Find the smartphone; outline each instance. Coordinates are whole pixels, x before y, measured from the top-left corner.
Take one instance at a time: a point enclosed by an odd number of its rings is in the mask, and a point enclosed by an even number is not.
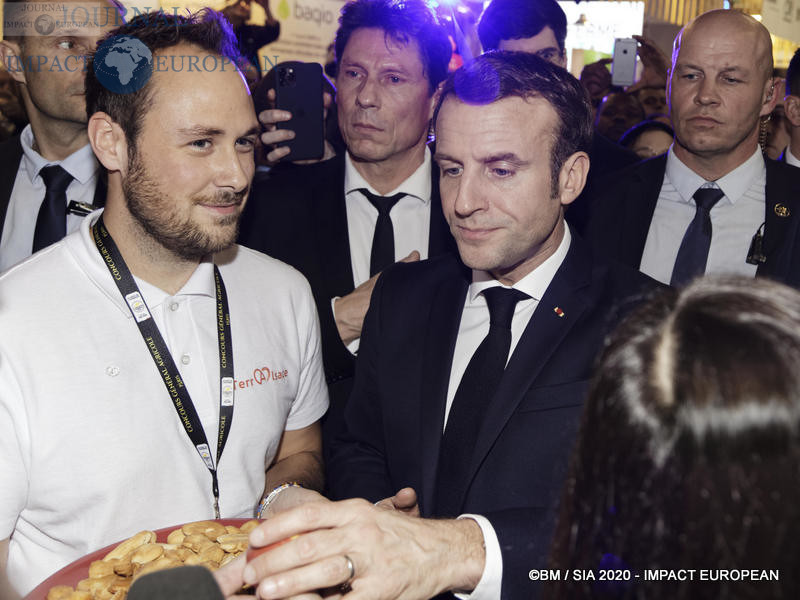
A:
[[[612,66],[612,85],[626,87],[632,85],[635,80],[637,49],[638,45],[636,40],[632,38],[615,38]]]
[[[278,64],[275,68],[277,76],[276,87],[276,108],[291,112],[292,118],[288,121],[277,123],[277,128],[295,131],[295,138],[278,145],[290,147],[290,153],[286,160],[320,159],[324,152],[324,133],[323,78],[322,67],[317,63],[308,63],[292,61]]]

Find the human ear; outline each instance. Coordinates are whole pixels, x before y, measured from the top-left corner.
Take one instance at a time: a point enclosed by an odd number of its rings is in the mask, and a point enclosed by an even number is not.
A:
[[[24,67],[24,63],[20,46],[14,42],[3,39],[0,43],[0,62],[13,79],[19,83],[25,84],[26,82]]]
[[[128,147],[126,137],[120,126],[107,114],[103,112],[97,112],[90,117],[88,123],[88,132],[89,140],[95,155],[101,164],[110,172],[118,171],[123,172],[127,171],[128,157]]]
[[[584,188],[588,174],[590,165],[590,161],[588,155],[584,152],[580,151],[573,154],[565,160],[559,173],[559,197],[562,205],[567,205],[574,201]]]

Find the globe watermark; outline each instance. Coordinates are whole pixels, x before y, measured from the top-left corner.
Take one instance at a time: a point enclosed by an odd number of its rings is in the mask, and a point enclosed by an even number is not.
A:
[[[34,22],[34,30],[41,35],[46,36],[52,34],[56,27],[57,23],[55,19],[50,15],[44,14],[37,17]]]
[[[135,36],[125,35],[117,35],[104,40],[99,46],[92,63],[94,72],[99,82],[110,91],[120,94],[134,93],[144,87],[155,72],[177,73],[182,72],[205,72],[242,70],[243,64],[238,64],[230,58],[211,53],[183,55],[179,54],[159,55],[153,56],[149,48]]]
[[[110,91],[119,94],[134,93],[143,87],[149,80],[153,72],[153,57],[149,48],[135,37],[126,35],[117,35],[104,40],[98,47],[93,60],[93,70],[99,82]]]

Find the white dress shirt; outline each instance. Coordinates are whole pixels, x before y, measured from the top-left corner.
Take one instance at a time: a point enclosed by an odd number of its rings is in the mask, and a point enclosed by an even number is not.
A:
[[[67,203],[73,200],[91,205],[93,201],[98,171],[98,165],[89,143],[61,161],[49,161],[33,149],[34,140],[31,126],[27,125],[21,133],[21,142],[23,154],[11,194],[0,241],[0,272],[4,271],[32,254],[33,239],[38,215],[47,188],[39,172],[44,166],[59,165],[67,171],[73,178],[66,191]],[[75,231],[84,217],[83,215],[67,214],[67,233]]]
[[[490,315],[483,291],[492,287],[503,286],[487,272],[473,270],[473,280],[468,290],[459,328],[450,375],[445,413],[445,425],[459,384],[472,356],[489,331]],[[571,241],[569,227],[565,225],[564,237],[555,252],[537,268],[517,282],[511,287],[529,295],[530,299],[519,301],[515,308],[511,326],[512,335],[509,358],[513,353],[529,321],[567,254]],[[471,594],[457,596],[471,600],[495,600],[500,597],[502,578],[502,556],[497,536],[489,520],[480,515],[466,514],[459,518],[473,518],[482,529],[485,545],[485,567],[480,581]]]
[[[431,177],[432,159],[430,150],[426,148],[423,162],[413,174],[385,196],[390,196],[401,192],[407,194],[392,207],[390,213],[394,235],[395,261],[405,258],[414,250],[419,252],[421,261],[428,258],[431,202]],[[365,188],[374,194],[381,195],[357,171],[348,152],[345,158],[345,202],[351,261],[355,288],[370,279],[370,261],[373,238],[379,212],[358,189]],[[357,353],[360,341],[360,337],[346,346],[353,353]],[[335,317],[335,302],[339,297],[335,297],[330,301]]]
[[[648,233],[639,270],[663,283],[669,284],[679,249],[687,228],[695,216],[696,204],[692,197],[699,187],[719,187],[725,194],[711,210],[712,236],[705,273],[726,273],[755,277],[757,266],[746,262],[752,239],[765,219],[766,166],[760,149],[756,149],[753,155],[737,168],[714,182],[708,182],[677,158],[671,147],[668,153],[664,179]]]
[[[785,159],[787,164],[797,167],[800,167],[800,150],[799,148],[796,154],[792,151],[791,145],[786,148],[785,153]]]
[[[365,188],[374,194],[389,196],[399,193],[407,194],[392,207],[390,213],[394,234],[395,260],[400,260],[415,250],[419,251],[421,260],[427,259],[428,252],[430,221],[431,173],[431,157],[430,150],[426,148],[424,161],[414,173],[388,194],[379,194],[357,171],[349,154],[345,157],[345,196],[348,232],[352,267],[355,287],[359,286],[370,278],[370,260],[373,237],[378,216],[377,210],[358,189]]]

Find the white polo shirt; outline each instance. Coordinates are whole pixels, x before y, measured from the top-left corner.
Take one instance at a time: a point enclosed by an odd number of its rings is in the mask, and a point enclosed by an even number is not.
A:
[[[52,573],[77,558],[144,529],[154,529],[214,516],[210,474],[188,437],[139,331],[92,240],[88,226],[97,219],[99,211],[87,217],[78,231],[0,275],[0,539],[10,538],[8,573],[13,586],[23,595]],[[214,257],[226,287],[230,309],[235,380],[235,405],[231,429],[218,470],[221,515],[228,518],[252,516],[265,486],[265,471],[274,458],[283,431],[306,427],[321,418],[328,406],[315,307],[308,284],[300,273],[283,263],[237,245]],[[216,325],[216,302],[212,263],[204,262],[174,297],[138,279],[138,283],[190,393],[215,457],[219,410],[219,364]]]

